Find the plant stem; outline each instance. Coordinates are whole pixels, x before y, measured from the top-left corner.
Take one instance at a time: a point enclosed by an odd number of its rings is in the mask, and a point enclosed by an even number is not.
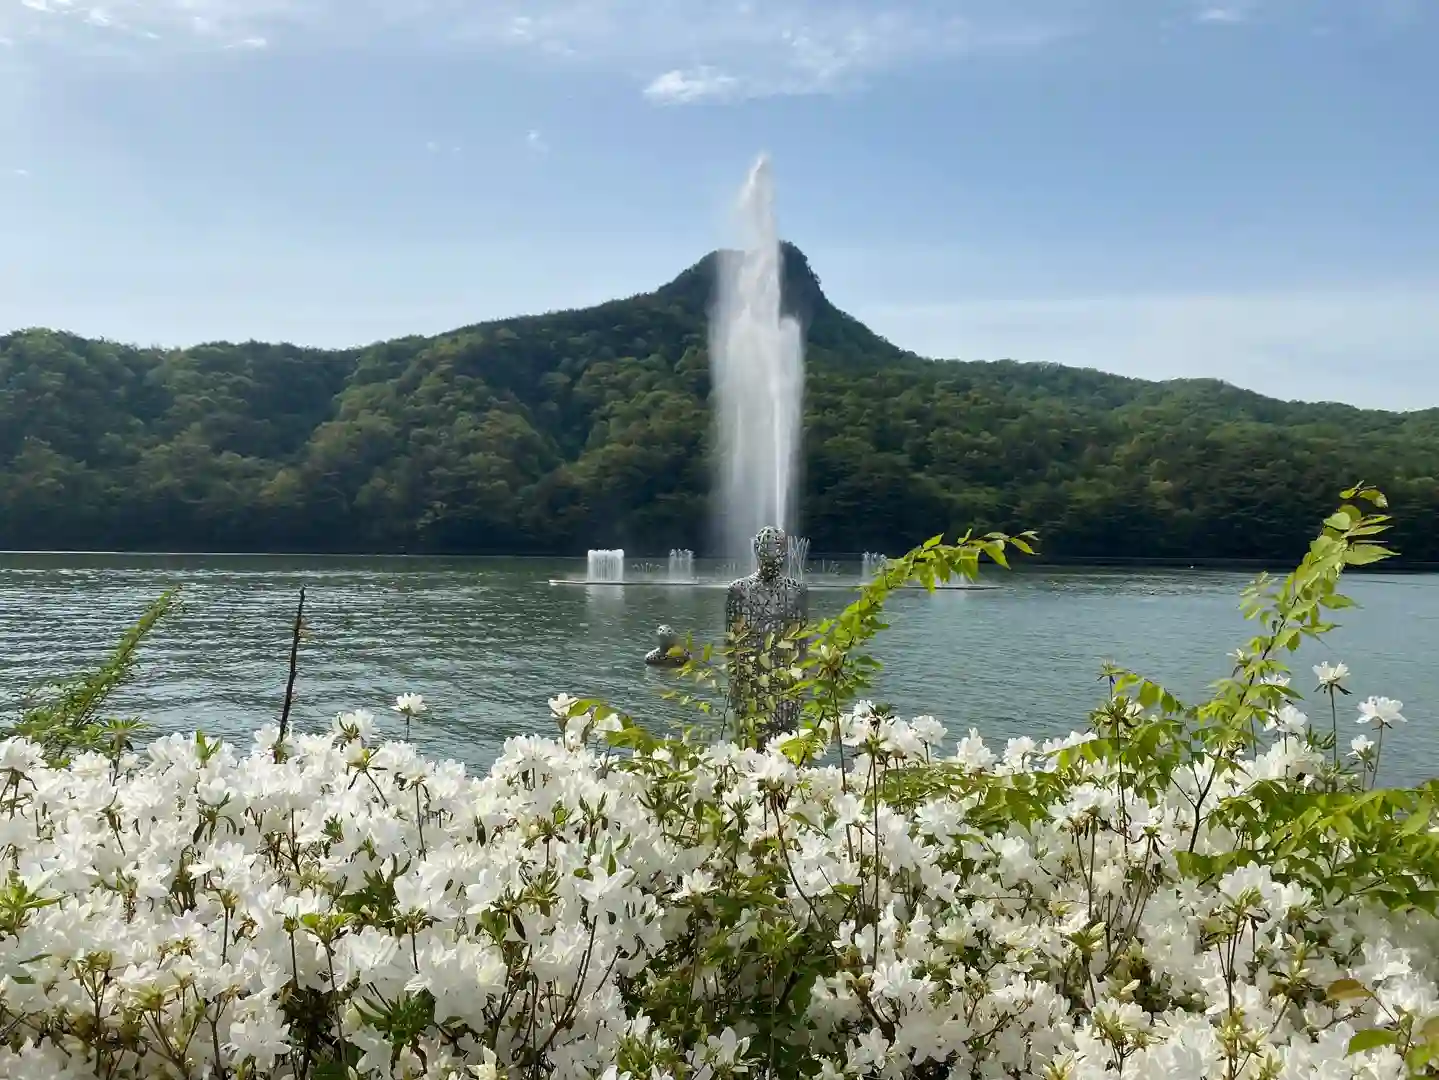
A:
[[[299,598],[294,621],[289,660],[289,670],[279,727],[279,736],[275,748],[275,756],[277,760],[282,756],[284,743],[288,733],[289,719],[292,707],[298,666],[298,653],[303,626],[303,617],[306,589],[302,586],[299,593]]]

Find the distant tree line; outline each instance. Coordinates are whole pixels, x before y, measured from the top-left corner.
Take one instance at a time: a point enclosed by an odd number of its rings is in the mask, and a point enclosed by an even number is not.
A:
[[[707,319],[715,261],[713,255],[656,292],[587,309],[477,325],[433,338],[408,337],[357,349],[326,351],[250,342],[171,350],[134,348],[41,329],[0,336],[0,548],[489,553],[573,553],[600,546],[657,554],[676,546],[708,551],[711,477]],[[787,249],[787,304],[807,323],[807,384],[802,519],[814,551],[903,551],[939,530],[1036,528],[1045,554],[1059,558],[1290,559],[1343,484],[1363,480],[1385,488],[1399,515],[1392,542],[1411,561],[1439,562],[1439,410],[1402,414],[1276,401],[1214,381],[1148,382],[1046,364],[936,362],[905,353],[827,303],[802,253]]]

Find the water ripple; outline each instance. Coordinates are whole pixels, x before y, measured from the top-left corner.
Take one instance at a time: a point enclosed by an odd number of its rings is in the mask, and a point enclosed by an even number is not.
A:
[[[559,691],[604,698],[655,723],[697,718],[661,696],[674,677],[640,664],[661,621],[710,641],[721,633],[722,590],[554,588],[546,580],[578,572],[577,564],[528,560],[264,558],[249,556],[7,555],[0,555],[0,695],[7,703],[34,685],[98,662],[159,592],[180,585],[182,604],[144,646],[138,679],[116,696],[115,710],[172,731],[197,727],[240,740],[280,713],[296,595],[306,585],[309,635],[303,647],[294,716],[298,727],[317,730],[341,709],[364,707],[393,720],[387,705],[401,692],[423,693],[433,712],[415,736],[429,752],[485,767],[509,735],[551,730],[546,700]],[[931,712],[956,731],[975,726],[991,738],[1062,733],[1083,723],[1086,711],[1102,698],[1098,667],[1107,660],[1138,669],[1190,699],[1227,671],[1226,653],[1253,633],[1237,613],[1244,575],[1207,571],[1043,571],[996,578],[1003,588],[987,592],[907,593],[891,601],[891,625],[875,650],[886,666],[874,694],[908,713]],[[1392,780],[1412,780],[1438,773],[1435,700],[1439,681],[1431,659],[1439,650],[1439,577],[1353,578],[1347,588],[1362,603],[1325,649],[1306,647],[1295,661],[1297,688],[1311,690],[1310,663],[1340,657],[1354,670],[1357,697],[1379,692],[1403,699],[1409,723],[1387,771]],[[812,596],[818,614],[837,612],[848,594],[825,591]]]

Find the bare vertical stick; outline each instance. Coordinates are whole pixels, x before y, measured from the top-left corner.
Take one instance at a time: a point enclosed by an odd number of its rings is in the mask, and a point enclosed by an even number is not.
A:
[[[306,589],[301,586],[294,623],[290,653],[288,677],[279,727],[279,738],[276,745],[276,756],[278,757],[288,732],[289,718],[293,702],[294,689],[297,676],[298,653],[303,627],[303,617]]]

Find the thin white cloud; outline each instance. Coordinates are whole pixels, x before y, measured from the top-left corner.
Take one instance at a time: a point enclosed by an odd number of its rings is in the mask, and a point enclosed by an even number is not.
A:
[[[843,88],[868,75],[916,62],[932,61],[977,51],[1026,50],[1047,44],[1071,28],[1066,14],[1075,0],[1037,0],[1034,14],[1019,15],[997,0],[426,0],[108,0],[102,6],[87,0],[0,0],[0,32],[82,47],[102,30],[132,40],[145,36],[173,47],[221,47],[246,42],[299,43],[314,49],[370,40],[417,41],[475,50],[506,51],[545,60],[596,66],[634,80],[655,101],[692,101],[703,97],[823,92]]]
[[[652,101],[662,104],[684,104],[708,98],[720,99],[734,96],[742,92],[743,86],[737,77],[710,67],[699,67],[689,70],[672,70],[658,76],[644,89],[644,95]]]
[[[525,137],[525,142],[526,146],[532,153],[539,154],[543,154],[548,152],[550,148],[548,143],[543,136],[538,130],[529,130]]]
[[[297,27],[307,24],[319,28],[309,19],[332,0],[317,3],[312,0],[110,0],[102,5],[88,0],[3,0],[0,4],[0,35],[20,47],[32,41],[79,52],[109,51],[126,43],[156,47],[156,43],[189,49],[199,47],[245,49],[262,49],[268,45],[267,30],[272,27]]]
[[[667,104],[846,91],[888,73],[980,54],[1031,54],[1067,37],[1153,25],[1157,33],[1169,28],[1177,11],[1191,22],[1226,25],[1259,21],[1288,23],[1305,33],[1325,18],[1396,27],[1427,17],[1418,0],[1155,0],[1141,5],[1125,0],[824,0],[0,0],[0,37],[94,52],[117,48],[116,41],[147,50],[218,48],[262,42],[314,50],[374,42],[517,54],[541,63],[584,65],[629,80],[653,102]]]
[[[1237,25],[1247,20],[1248,16],[1246,11],[1237,7],[1207,7],[1198,12],[1195,18],[1200,23]]]
[[[711,19],[695,11],[703,26],[703,37],[685,49],[695,62],[664,68],[645,85],[645,97],[659,104],[838,92],[855,87],[876,74],[916,64],[949,60],[976,53],[1024,53],[1048,46],[1075,29],[1057,4],[1039,4],[1030,9],[1048,14],[1016,15],[996,5],[971,3],[823,4],[818,0],[768,0],[764,6],[713,7]]]
[[[1334,400],[1365,406],[1401,409],[1439,407],[1439,285],[1438,281],[1389,286],[1227,293],[1069,297],[858,307],[854,313],[898,344],[925,355],[971,359],[1048,361],[1152,379],[1213,377],[1283,399]]]
[[[31,174],[29,169],[17,167],[10,170],[10,175],[11,175],[17,178],[28,178]]]

